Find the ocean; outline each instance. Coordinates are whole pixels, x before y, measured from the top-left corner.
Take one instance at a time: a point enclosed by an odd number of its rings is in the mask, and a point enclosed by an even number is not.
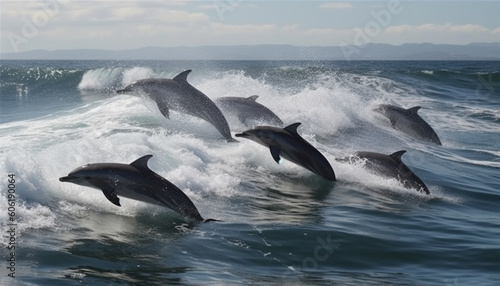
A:
[[[1,285],[389,285],[500,285],[500,62],[447,61],[66,61],[0,61],[0,227]],[[332,165],[338,181],[330,182],[291,162],[276,164],[267,148],[243,138],[237,143],[227,143],[212,125],[198,118],[173,111],[167,120],[152,103],[138,96],[116,94],[115,90],[142,78],[156,77],[171,78],[186,69],[193,69],[187,80],[212,99],[225,96],[247,97],[258,94],[258,102],[268,107],[288,125],[300,121],[298,133],[320,151]],[[120,208],[109,202],[101,191],[58,181],[76,167],[99,162],[129,163],[147,154],[153,155],[148,167],[179,187],[194,203],[203,217],[222,221],[199,223],[187,220],[168,209],[122,198]],[[429,188],[430,196],[406,189],[397,181],[372,173],[359,164],[347,164],[334,160],[361,150],[389,154],[399,150],[407,150],[401,159]],[[434,129],[442,141],[442,146],[419,141],[392,128],[388,120],[373,111],[378,104],[393,104],[406,108],[421,106],[419,113]],[[248,129],[236,120],[228,118],[233,134]]]

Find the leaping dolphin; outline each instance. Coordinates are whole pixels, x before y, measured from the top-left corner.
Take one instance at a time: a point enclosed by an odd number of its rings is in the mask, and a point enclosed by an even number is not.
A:
[[[271,154],[274,160],[278,163],[280,162],[280,156],[288,160],[309,170],[314,173],[323,177],[328,180],[332,181],[336,180],[334,172],[331,166],[325,157],[314,147],[300,136],[297,132],[297,127],[302,123],[295,123],[283,128],[267,126],[259,126],[235,135],[237,137],[243,137],[254,141],[262,145],[270,148]]]
[[[235,142],[236,140],[232,138],[228,124],[223,114],[210,98],[187,82],[187,77],[191,70],[187,70],[182,72],[172,79],[152,78],[139,80],[127,86],[123,89],[115,91],[120,94],[127,93],[143,93],[155,101],[161,113],[167,118],[169,118],[169,110],[171,109],[201,118],[210,123],[219,131],[228,142]]]
[[[261,104],[256,102],[258,95],[254,95],[246,98],[240,97],[224,97],[218,98],[214,101],[223,112],[225,114],[233,115],[237,117],[246,127],[250,127],[252,122],[257,122],[261,124],[267,124],[274,126],[282,127],[284,124],[280,118],[269,109],[265,106]]]
[[[365,162],[364,167],[377,173],[385,177],[397,179],[400,182],[408,189],[415,189],[421,192],[425,192],[426,194],[430,194],[429,190],[422,180],[409,169],[401,160],[402,155],[407,151],[401,150],[389,155],[372,152],[356,152],[353,156],[339,159],[336,160],[342,162],[355,163],[361,161]]]
[[[153,155],[146,155],[129,164],[109,163],[97,163],[85,165],[72,171],[66,176],[59,179],[62,182],[69,182],[93,188],[100,189],[108,200],[117,206],[121,206],[119,196],[157,205],[169,208],[183,216],[198,221],[204,221],[192,201],[177,187],[166,179],[152,171],[147,165],[148,161]],[[208,218],[205,222],[214,220]]]
[[[422,107],[418,106],[406,109],[392,105],[380,105],[373,110],[387,117],[390,121],[393,127],[394,128],[403,132],[411,136],[424,141],[435,143],[435,144],[442,145],[440,140],[435,132],[430,125],[419,116],[417,112]]]

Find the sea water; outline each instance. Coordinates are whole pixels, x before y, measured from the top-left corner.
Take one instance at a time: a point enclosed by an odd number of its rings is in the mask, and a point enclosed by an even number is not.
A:
[[[332,61],[0,61],[0,245],[1,285],[203,285],[266,284],[283,285],[499,285],[500,276],[500,62],[478,62]],[[301,122],[298,132],[324,155],[335,170],[337,182],[330,182],[286,160],[277,165],[267,148],[240,137],[238,143],[227,143],[212,125],[198,118],[172,111],[169,120],[162,116],[154,103],[138,96],[115,94],[116,90],[142,78],[171,78],[186,69],[192,69],[187,81],[211,98],[259,95],[257,101],[270,109],[287,124]],[[120,208],[109,202],[100,191],[57,180],[83,164],[104,162],[129,163],[146,154],[153,154],[148,166],[184,191],[205,218],[216,218],[220,222],[196,223],[185,219],[168,209],[122,198]],[[427,184],[432,194],[428,195],[405,189],[399,182],[370,173],[360,164],[350,165],[334,160],[359,151],[370,151],[388,154],[407,149],[402,161]],[[416,140],[392,128],[388,120],[372,110],[379,104],[393,104],[406,108],[421,106],[419,113],[434,129],[443,143],[441,147]],[[246,129],[239,121],[228,118],[233,135]]]

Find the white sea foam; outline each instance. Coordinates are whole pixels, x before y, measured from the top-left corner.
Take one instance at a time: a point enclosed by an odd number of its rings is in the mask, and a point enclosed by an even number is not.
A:
[[[83,76],[78,86],[78,89],[83,90],[102,90],[111,87],[115,86],[122,76],[123,70],[122,68],[100,68],[86,71]]]
[[[105,67],[96,69],[92,69],[85,72],[78,86],[78,90],[106,90],[120,88],[141,79],[158,76],[151,68],[138,66],[138,67],[127,68],[117,67],[111,68]]]
[[[123,72],[121,84],[124,86],[126,86],[138,80],[152,77],[154,75],[153,71],[149,68],[145,67],[133,67],[135,68],[128,69]]]
[[[242,179],[250,172],[305,176],[311,176],[310,172],[288,161],[278,166],[271,157],[268,149],[251,141],[242,139],[236,144],[226,143],[214,127],[203,120],[173,111],[170,119],[164,118],[154,105],[140,97],[121,95],[91,103],[73,110],[63,111],[36,120],[11,122],[0,126],[2,137],[2,160],[0,164],[0,173],[15,172],[19,178],[18,191],[20,205],[19,214],[21,220],[28,221],[27,228],[41,228],[54,226],[58,223],[52,210],[47,207],[55,202],[65,202],[62,212],[79,212],[89,210],[132,216],[151,207],[143,203],[124,199],[122,208],[112,205],[100,191],[66,183],[59,182],[58,178],[67,174],[75,168],[88,163],[106,162],[129,163],[146,154],[154,154],[149,164],[151,169],[169,180],[185,192],[201,211],[211,208],[208,197],[222,200],[240,195]],[[288,89],[277,87],[262,79],[250,77],[241,72],[229,72],[222,75],[198,79],[192,84],[212,99],[224,96],[242,96],[259,95],[258,101],[274,111],[287,124],[303,122],[298,131],[304,138],[319,149],[332,164],[339,180],[369,188],[406,191],[397,180],[388,180],[364,171],[361,167],[337,163],[333,158],[346,154],[345,145],[355,151],[360,146],[352,137],[344,136],[341,130],[351,130],[356,137],[360,122],[372,130],[373,113],[371,109],[375,103],[393,100],[389,98],[391,92],[404,93],[393,81],[369,76],[358,76],[354,78],[347,74],[335,74],[321,75],[321,79],[303,87]],[[108,90],[113,87],[126,85],[140,78],[165,75],[147,68],[136,67],[132,68],[108,68],[89,70],[83,76],[78,88]],[[374,141],[383,141],[387,135],[374,133]],[[3,188],[0,204],[6,204]],[[0,221],[6,222],[5,213],[0,213]],[[392,145],[388,144],[381,147],[389,149]],[[378,92],[373,95],[373,86]]]

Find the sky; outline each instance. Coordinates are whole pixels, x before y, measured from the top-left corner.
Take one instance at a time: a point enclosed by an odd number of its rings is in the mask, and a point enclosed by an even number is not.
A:
[[[282,44],[301,46],[323,46],[362,45],[368,43],[384,43],[398,45],[406,43],[467,44],[474,42],[500,42],[500,1],[407,1],[403,0],[369,1],[314,1],[180,0],[133,1],[123,0],[44,0],[38,1],[0,0],[0,52],[4,53],[34,50],[89,49],[124,50],[154,46],[162,47],[232,45]]]

